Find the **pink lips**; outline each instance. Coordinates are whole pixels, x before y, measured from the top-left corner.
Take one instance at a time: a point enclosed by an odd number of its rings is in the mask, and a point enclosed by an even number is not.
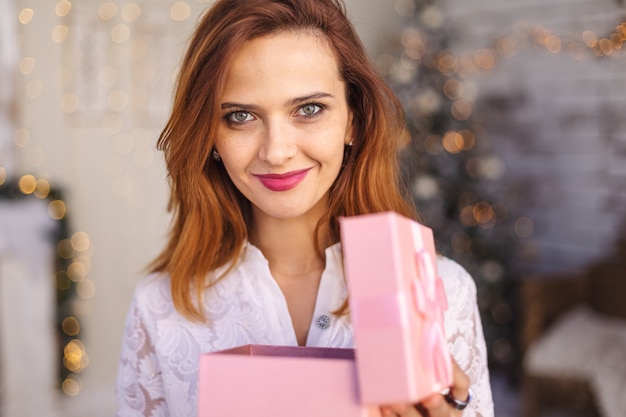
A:
[[[286,191],[295,188],[298,184],[304,180],[310,168],[294,171],[293,171],[282,174],[254,174],[265,187],[272,191]]]

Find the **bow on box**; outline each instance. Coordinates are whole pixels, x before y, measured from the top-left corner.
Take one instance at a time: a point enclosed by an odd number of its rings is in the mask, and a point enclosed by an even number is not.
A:
[[[451,363],[443,326],[444,312],[447,308],[447,302],[441,279],[437,273],[436,256],[432,230],[412,220],[391,212],[340,218],[341,237],[356,351],[356,360],[360,398],[363,404],[386,404],[402,402],[416,403],[432,393],[439,392],[450,385],[452,381]]]

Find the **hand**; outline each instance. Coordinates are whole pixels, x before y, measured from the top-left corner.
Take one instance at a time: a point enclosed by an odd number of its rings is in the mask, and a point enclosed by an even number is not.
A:
[[[441,394],[433,394],[426,398],[418,404],[394,404],[381,407],[382,416],[397,417],[459,417],[463,414],[463,410],[458,410],[452,407]],[[470,382],[469,379],[454,360],[452,360],[453,377],[453,381],[450,393],[455,398],[464,400],[468,398]]]

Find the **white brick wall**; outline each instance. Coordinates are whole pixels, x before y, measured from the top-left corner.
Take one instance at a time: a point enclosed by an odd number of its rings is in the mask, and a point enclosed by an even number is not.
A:
[[[505,179],[513,188],[522,183],[530,183],[530,190],[518,213],[532,218],[535,224],[534,235],[526,241],[535,256],[518,260],[533,270],[545,271],[576,269],[612,252],[618,228],[626,229],[626,50],[617,56],[597,58],[586,50],[583,59],[576,59],[566,51],[556,54],[538,51],[527,43],[515,56],[500,60],[493,71],[472,76],[480,91],[475,110],[486,117],[486,128],[495,153],[505,161],[507,168]],[[463,54],[493,45],[498,37],[511,33],[515,22],[523,20],[532,26],[538,25],[563,38],[579,39],[583,30],[592,30],[600,37],[607,36],[626,19],[626,7],[618,0],[444,0],[439,3],[459,36],[454,48],[456,53]]]

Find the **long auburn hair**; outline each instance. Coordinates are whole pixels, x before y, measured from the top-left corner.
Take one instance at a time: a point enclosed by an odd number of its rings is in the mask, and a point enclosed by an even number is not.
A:
[[[248,236],[249,204],[232,183],[223,166],[211,156],[221,115],[220,102],[226,73],[233,57],[245,41],[285,31],[304,31],[318,35],[327,41],[335,55],[341,76],[346,83],[348,105],[353,113],[353,145],[346,148],[343,168],[330,191],[328,213],[319,221],[314,238],[320,253],[329,245],[340,241],[338,217],[386,211],[393,211],[411,218],[418,218],[413,208],[404,198],[398,179],[397,152],[407,141],[404,112],[398,100],[377,73],[347,16],[343,0],[218,0],[202,17],[191,39],[179,73],[171,116],[158,140],[158,148],[164,152],[171,189],[169,208],[174,216],[167,245],[150,266],[151,272],[169,272],[174,305],[181,314],[192,320],[205,320],[201,305],[203,290],[216,281],[206,277],[218,267],[234,267]]]

